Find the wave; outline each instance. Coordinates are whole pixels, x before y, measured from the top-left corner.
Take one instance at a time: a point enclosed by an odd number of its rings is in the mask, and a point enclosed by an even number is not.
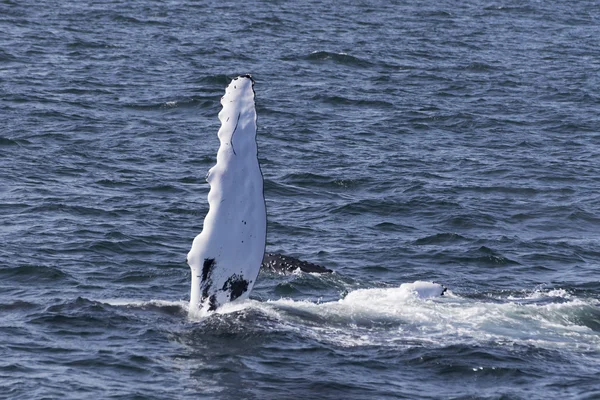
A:
[[[394,108],[394,104],[390,102],[383,100],[378,100],[359,98],[360,99],[353,98],[337,95],[315,94],[312,98],[312,100],[322,102],[326,104],[337,105],[343,105],[361,107],[371,107],[379,109],[390,108],[390,109]]]
[[[16,140],[3,137],[0,137],[0,146],[20,146],[20,145],[19,141]]]
[[[443,297],[422,298],[407,284],[397,287],[358,289],[341,296],[337,301],[322,302],[285,298],[262,301],[253,299],[225,304],[213,314],[192,315],[188,318],[193,325],[199,324],[208,333],[213,325],[222,330],[224,325],[236,331],[241,329],[283,332],[309,338],[317,342],[344,347],[369,346],[400,347],[443,347],[459,345],[530,346],[537,348],[583,352],[600,352],[600,301],[580,298],[564,289],[552,289],[475,299],[448,292]],[[116,306],[183,316],[188,311],[188,302],[155,300],[145,301],[114,299],[100,302]]]
[[[420,299],[409,291],[399,287],[391,288],[361,289],[351,292],[344,298],[334,302],[318,303],[288,299],[249,303],[246,307],[257,308],[272,316],[277,316],[282,323],[305,332],[317,340],[349,346],[364,345],[399,346],[411,346],[415,343],[428,344],[435,346],[457,344],[516,344],[555,349],[571,349],[581,351],[600,351],[600,312],[597,301],[590,301],[570,297],[559,290],[534,293],[527,303],[518,300],[504,299],[500,302],[475,301],[452,294],[436,299]],[[240,311],[243,305],[232,305],[232,309],[224,308],[222,312]]]
[[[145,301],[130,299],[118,299],[109,299],[95,300],[95,301],[117,307],[121,307],[153,311],[157,311],[169,314],[178,314],[182,312],[189,312],[189,302],[182,300],[175,301],[159,300],[154,299]]]
[[[34,264],[23,264],[18,266],[5,268],[0,269],[0,278],[5,281],[31,282],[31,280],[35,280],[39,282],[44,282],[67,281],[73,279],[72,276],[62,270],[59,267]]]
[[[135,110],[144,111],[162,111],[175,108],[194,109],[201,108],[210,109],[216,105],[215,98],[210,96],[195,96],[169,100],[158,100],[160,101],[150,100],[138,103],[129,103],[125,104],[125,107]]]
[[[420,238],[414,241],[414,245],[446,245],[451,244],[469,242],[467,241],[471,240],[459,234],[453,233],[440,233],[432,235],[426,237]]]
[[[315,62],[333,62],[333,63],[346,66],[363,67],[363,68],[372,66],[372,63],[364,59],[341,52],[315,51],[307,55],[300,57],[287,57],[283,59],[289,61],[296,61],[300,59]]]
[[[311,187],[329,189],[340,189],[357,188],[364,186],[368,183],[368,179],[364,178],[346,178],[319,174],[308,172],[298,173],[300,172],[288,173],[279,179],[286,184],[302,187]]]

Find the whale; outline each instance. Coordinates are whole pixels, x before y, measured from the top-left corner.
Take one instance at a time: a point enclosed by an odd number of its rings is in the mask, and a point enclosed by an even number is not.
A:
[[[206,180],[210,186],[208,197],[209,210],[204,219],[202,230],[193,240],[191,248],[187,255],[187,262],[191,270],[190,315],[207,315],[226,303],[248,298],[254,286],[261,268],[280,273],[290,273],[298,270],[309,273],[333,273],[330,269],[290,256],[274,253],[265,253],[267,218],[263,177],[258,158],[258,151],[256,139],[257,121],[254,86],[255,82],[251,75],[241,75],[231,81],[221,99],[222,110],[218,114],[221,125],[217,134],[220,142],[215,164],[207,173]],[[413,283],[401,284],[403,288],[423,298],[441,296],[447,291],[444,286],[433,282],[417,281]]]
[[[298,258],[277,253],[265,253],[261,267],[261,269],[276,273],[285,275],[299,271],[306,273],[330,274],[335,271],[320,265],[298,259]],[[442,296],[447,292],[447,287],[438,283],[426,281],[416,281],[411,283],[404,283],[400,285],[400,288],[415,295],[415,297],[422,299],[437,297]]]
[[[292,273],[299,270],[306,273],[333,273],[333,270],[327,268],[320,265],[298,259],[298,258],[277,253],[265,253],[261,267],[264,270],[281,274],[285,274]]]
[[[208,172],[206,179],[210,186],[208,196],[209,210],[204,219],[202,230],[194,239],[186,261],[191,269],[190,313],[209,313],[225,303],[248,297],[256,281],[264,254],[266,241],[266,208],[263,190],[263,178],[258,159],[256,137],[256,118],[254,79],[249,75],[242,75],[232,80],[221,99],[222,110],[218,114],[221,125],[217,135],[220,143],[215,164]]]

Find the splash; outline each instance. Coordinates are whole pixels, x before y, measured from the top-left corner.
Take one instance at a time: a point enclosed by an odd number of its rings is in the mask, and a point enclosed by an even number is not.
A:
[[[344,297],[336,301],[322,303],[289,299],[262,301],[248,300],[226,304],[214,313],[235,323],[237,316],[253,313],[258,313],[269,319],[278,321],[276,329],[288,331],[320,342],[349,347],[370,345],[398,347],[465,345],[529,346],[555,350],[568,350],[582,352],[600,352],[600,301],[578,298],[560,289],[536,292],[525,297],[531,298],[531,302],[525,303],[513,296],[485,301],[459,296],[449,291],[442,297],[425,297],[413,290],[409,283],[398,287],[361,289],[351,291]]]

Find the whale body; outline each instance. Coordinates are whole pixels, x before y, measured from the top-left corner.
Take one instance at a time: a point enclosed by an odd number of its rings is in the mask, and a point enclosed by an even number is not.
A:
[[[232,80],[221,99],[222,109],[219,115],[221,126],[217,134],[220,142],[216,165],[211,168],[206,177],[211,189],[208,194],[209,210],[204,220],[202,232],[195,237],[187,258],[192,273],[189,314],[208,314],[228,302],[248,297],[254,285],[261,267],[280,273],[290,273],[298,270],[311,273],[332,273],[330,269],[289,256],[265,252],[266,236],[266,208],[263,190],[263,178],[257,155],[254,81],[250,75],[243,75]],[[446,290],[445,286],[432,282],[418,281],[401,285],[401,289],[420,298],[442,296]]]
[[[196,236],[187,257],[192,274],[190,301],[190,313],[214,311],[221,305],[227,302],[248,297],[255,283],[264,254],[266,238],[266,209],[263,191],[263,178],[257,156],[254,81],[251,76],[245,75],[236,78],[230,83],[221,101],[223,107],[219,115],[221,126],[218,132],[220,142],[216,165],[209,170],[206,179],[210,186],[208,197],[209,210],[204,220],[202,232]]]
[[[317,264],[301,260],[297,258],[276,253],[265,253],[261,267],[266,270],[282,274],[291,273],[298,270],[309,273],[332,273],[332,270]]]

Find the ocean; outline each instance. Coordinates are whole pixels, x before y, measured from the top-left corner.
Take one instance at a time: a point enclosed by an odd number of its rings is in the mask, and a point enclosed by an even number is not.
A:
[[[57,1],[1,0],[0,13],[0,399],[600,399],[600,4],[595,1],[518,1],[514,0],[321,2],[317,1]],[[261,272],[249,300],[228,304],[206,319],[189,317],[190,271],[185,258],[208,210],[206,172],[216,162],[219,101],[232,77],[251,73],[255,80],[259,158],[264,178],[267,213],[267,251],[293,256],[335,270],[333,274]],[[441,298],[419,299],[400,285],[418,280],[441,282],[449,291]]]

